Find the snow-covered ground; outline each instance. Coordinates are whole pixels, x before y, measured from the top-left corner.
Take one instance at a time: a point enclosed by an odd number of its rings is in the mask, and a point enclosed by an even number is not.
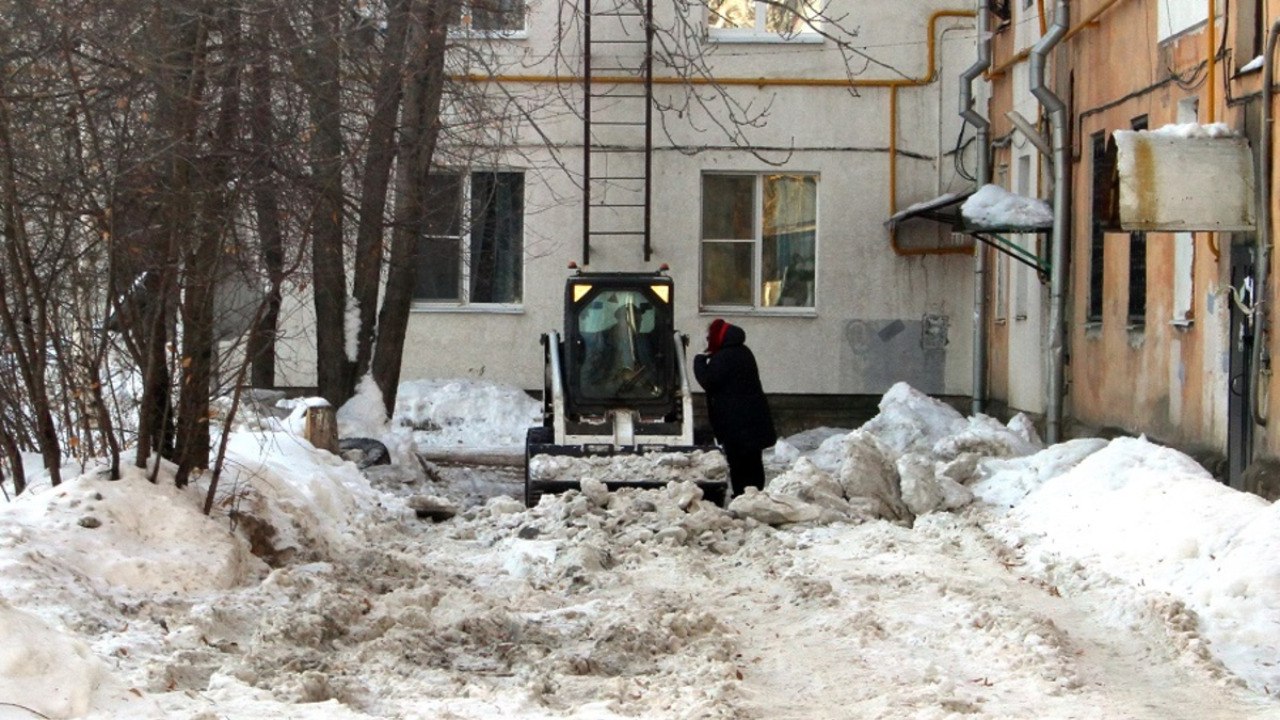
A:
[[[1140,439],[1076,440],[1045,448],[1022,417],[1005,426],[985,417],[966,418],[900,384],[884,396],[879,416],[857,431],[817,428],[784,440],[769,456],[770,486],[722,509],[701,501],[691,484],[607,493],[597,481],[528,510],[518,501],[520,469],[447,466],[421,462],[415,449],[518,447],[539,406],[517,390],[467,381],[406,383],[395,420],[384,426],[368,391],[340,410],[344,435],[380,438],[395,462],[366,468],[313,448],[298,436],[302,410],[280,420],[265,411],[238,421],[212,516],[200,514],[207,481],[178,491],[162,467],[158,486],[136,470],[114,483],[94,472],[0,505],[0,718],[369,718],[1040,718],[1280,718],[1280,506],[1221,486],[1189,458]],[[452,506],[454,518],[432,523],[413,509]]]

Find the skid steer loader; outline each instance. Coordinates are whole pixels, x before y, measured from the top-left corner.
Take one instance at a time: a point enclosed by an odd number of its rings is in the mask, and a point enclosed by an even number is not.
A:
[[[674,284],[664,265],[658,271],[645,273],[575,272],[565,285],[563,335],[554,331],[542,335],[544,362],[543,424],[527,431],[525,474],[525,503],[532,508],[543,495],[580,487],[586,466],[562,461],[567,458],[614,458],[618,463],[601,478],[611,490],[621,487],[659,487],[674,479],[693,479],[710,502],[725,503],[729,488],[727,466],[707,432],[695,431],[690,386],[685,359],[688,338],[673,327]],[[628,456],[650,461],[627,463]]]

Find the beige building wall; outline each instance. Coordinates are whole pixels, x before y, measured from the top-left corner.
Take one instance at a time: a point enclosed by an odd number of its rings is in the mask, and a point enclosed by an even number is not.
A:
[[[1231,326],[1233,248],[1251,248],[1256,241],[1253,233],[1147,232],[1144,251],[1135,257],[1128,232],[1104,232],[1100,249],[1094,246],[1094,177],[1099,167],[1093,156],[1093,138],[1132,128],[1140,120],[1152,129],[1175,123],[1223,123],[1248,140],[1257,158],[1261,73],[1249,63],[1261,53],[1265,31],[1280,13],[1261,2],[1217,3],[1210,28],[1208,1],[1078,0],[1069,3],[1071,20],[1066,39],[1050,55],[1048,85],[1067,102],[1070,124],[1070,256],[1067,309],[1066,420],[1089,429],[1113,428],[1184,446],[1201,447],[1225,454],[1252,433],[1249,459],[1274,455],[1279,434],[1275,422],[1259,427],[1244,417],[1232,394],[1240,389],[1240,369],[1232,370],[1232,342],[1240,342],[1240,331]],[[1041,35],[1040,9],[1051,19],[1056,2],[1016,0],[1011,21],[994,34],[991,103],[994,166],[1008,169],[1002,183],[1014,190],[1018,181],[1018,137],[1004,113],[1013,108],[1035,121],[1036,105],[1030,104],[1025,49]],[[992,319],[992,399],[1013,409],[1034,409],[1023,381],[1036,340],[1014,336],[1009,320]],[[1131,260],[1145,259],[1145,304],[1140,318],[1130,316]],[[1051,164],[1044,162],[1032,186],[1039,197],[1050,198]],[[1274,415],[1276,402],[1269,375],[1263,374],[1265,408]],[[1096,279],[1095,250],[1100,250],[1102,281]],[[1043,312],[1049,287],[1041,286],[1038,293]],[[1001,292],[993,277],[988,291],[994,296]],[[1101,288],[1101,300],[1091,305],[1091,295]],[[1268,336],[1269,350],[1275,354],[1274,338]]]
[[[683,113],[666,112],[653,152],[653,257],[645,263],[639,243],[594,243],[590,269],[612,271],[654,270],[665,262],[676,281],[677,326],[692,337],[691,351],[701,350],[704,327],[718,315],[744,327],[760,361],[765,387],[772,393],[879,394],[901,379],[934,394],[965,395],[970,392],[972,343],[972,255],[900,256],[894,252],[884,223],[895,209],[968,186],[954,171],[953,147],[961,125],[957,112],[958,75],[972,62],[975,40],[970,10],[947,2],[865,3],[839,0],[831,6],[833,15],[847,14],[859,32],[843,50],[831,41],[803,44],[752,42],[706,44],[717,78],[759,78],[760,85],[730,86],[729,93],[743,106],[769,109],[762,125],[745,129],[736,143],[716,129],[725,103],[716,100]],[[542,388],[541,333],[560,328],[567,263],[583,259],[579,179],[582,163],[577,87],[551,84],[547,62],[527,62],[550,54],[543,28],[554,21],[555,5],[534,4],[527,38],[508,41],[506,73],[522,77],[503,86],[536,106],[541,135],[524,125],[517,141],[484,161],[488,166],[526,171],[524,288],[522,303],[501,307],[419,305],[411,317],[402,379],[478,376],[531,389]],[[701,182],[707,172],[812,173],[818,176],[817,304],[811,309],[769,309],[735,313],[703,310],[699,304]],[[679,89],[658,85],[658,97],[672,97]]]

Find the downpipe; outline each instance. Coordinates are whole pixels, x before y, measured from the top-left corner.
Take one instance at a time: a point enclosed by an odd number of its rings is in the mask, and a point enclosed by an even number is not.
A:
[[[973,82],[989,68],[991,60],[991,41],[989,27],[989,0],[979,0],[977,15],[977,61],[962,73],[959,90],[960,116],[975,128],[978,157],[975,189],[979,189],[990,181],[989,145],[990,123],[985,117],[974,110]],[[987,254],[982,244],[976,244],[974,268],[974,316],[972,372],[972,414],[983,412],[987,393],[987,382],[986,378],[988,334],[987,327],[988,306],[985,288],[987,268]]]
[[[1044,109],[1051,126],[1051,138],[1053,169],[1053,220],[1051,238],[1050,300],[1046,418],[1046,442],[1052,444],[1062,440],[1062,430],[1065,345],[1065,271],[1068,237],[1067,226],[1069,205],[1067,124],[1065,103],[1047,87],[1045,80],[1047,56],[1061,41],[1068,31],[1069,13],[1067,0],[1058,0],[1055,7],[1053,24],[1048,31],[1033,47],[1029,56],[1030,91]]]
[[[1274,81],[1274,61],[1277,39],[1280,34],[1280,18],[1270,26],[1264,56],[1262,106],[1262,115],[1257,180],[1258,230],[1256,236],[1256,284],[1253,317],[1254,340],[1252,350],[1250,382],[1250,408],[1255,424],[1266,427],[1270,415],[1265,394],[1269,388],[1270,372],[1270,355],[1268,351],[1268,294],[1267,285],[1271,259],[1272,212],[1270,203],[1273,142],[1272,136]]]

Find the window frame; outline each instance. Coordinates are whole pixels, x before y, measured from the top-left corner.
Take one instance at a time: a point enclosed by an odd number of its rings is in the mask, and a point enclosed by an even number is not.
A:
[[[515,40],[523,40],[528,39],[529,4],[524,0],[517,0],[521,6],[520,19],[520,27],[511,29],[475,29],[473,22],[475,11],[474,4],[487,0],[463,0],[458,7],[457,21],[449,23],[449,37],[464,39],[475,39],[492,40],[496,39]]]
[[[774,32],[767,29],[767,9],[774,4],[766,0],[745,0],[755,5],[755,28],[735,28],[713,27],[711,22],[718,15],[711,8],[709,3],[704,0],[703,5],[704,20],[703,29],[706,39],[711,42],[725,43],[796,44],[823,44],[826,39],[821,31],[822,23],[820,19],[826,8],[826,3],[821,0],[812,0],[815,4],[815,20],[805,22],[805,28],[793,33]]]
[[[814,171],[794,171],[780,172],[775,170],[753,171],[716,170],[703,172],[699,177],[698,250],[698,311],[704,314],[812,317],[817,315],[820,299],[818,279],[820,275],[821,205],[821,173]],[[764,186],[766,177],[782,175],[813,178],[814,224],[812,262],[812,304],[804,306],[786,305],[763,306],[764,260]],[[703,220],[706,209],[706,178],[715,176],[724,177],[749,177],[753,179],[752,202],[752,235],[751,239],[731,238],[707,238],[703,236]],[[705,248],[708,243],[733,244],[750,244],[752,249],[751,260],[751,304],[710,304],[704,302]]]
[[[1100,216],[1102,211],[1100,194],[1105,187],[1107,179],[1103,175],[1111,169],[1106,157],[1108,139],[1105,130],[1090,134],[1090,144],[1092,168],[1092,183],[1093,187],[1091,208],[1090,239],[1088,269],[1088,293],[1086,297],[1085,320],[1087,324],[1099,324],[1103,321],[1104,307],[1105,267],[1105,233]]]
[[[462,176],[465,180],[461,189],[462,197],[458,204],[457,235],[431,234],[424,230],[417,242],[424,242],[434,239],[449,239],[458,242],[458,299],[430,299],[417,296],[416,279],[411,307],[413,311],[450,312],[523,313],[527,275],[525,263],[525,247],[528,185],[526,172],[521,169],[504,168],[474,169],[436,168],[430,172],[431,176]],[[518,288],[519,300],[512,302],[477,302],[472,300],[473,289],[473,232],[475,225],[473,197],[476,175],[517,175],[520,179],[520,222],[517,254],[519,273]],[[416,274],[421,260],[415,249],[414,263]]]
[[[1147,276],[1148,262],[1148,248],[1147,235],[1144,231],[1129,232],[1128,254],[1127,325],[1130,329],[1139,330],[1145,328],[1148,305],[1148,280]],[[1146,114],[1131,119],[1131,130],[1138,131],[1149,129],[1149,120]]]

